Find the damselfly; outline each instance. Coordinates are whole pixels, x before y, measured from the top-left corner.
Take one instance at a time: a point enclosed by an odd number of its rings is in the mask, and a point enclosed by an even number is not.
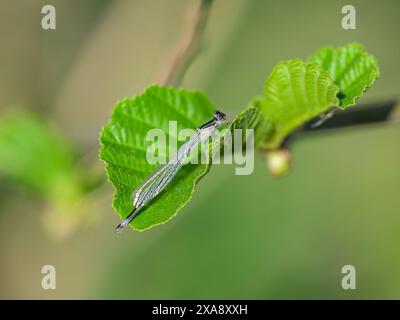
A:
[[[116,227],[115,231],[119,233],[127,226],[146,204],[147,204],[161,192],[173,179],[192,151],[196,149],[200,143],[206,142],[215,132],[219,128],[226,122],[226,115],[219,111],[215,111],[213,119],[200,126],[196,131],[177,151],[166,164],[161,165],[157,170],[145,179],[142,183],[133,193],[132,201],[133,201],[134,208],[125,219]]]

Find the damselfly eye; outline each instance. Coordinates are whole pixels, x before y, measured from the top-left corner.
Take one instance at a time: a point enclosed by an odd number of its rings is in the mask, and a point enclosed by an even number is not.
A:
[[[226,120],[226,115],[223,113],[219,111],[215,111],[214,113],[214,117],[220,122],[225,122]]]

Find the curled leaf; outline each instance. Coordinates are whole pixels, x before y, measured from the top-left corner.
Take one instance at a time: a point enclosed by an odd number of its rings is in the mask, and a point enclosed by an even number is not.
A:
[[[275,67],[265,83],[264,88],[264,95],[253,100],[249,107],[236,118],[234,123],[238,126],[249,123],[260,132],[256,135],[259,141],[256,141],[258,146],[267,149],[274,149],[279,147],[287,136],[297,128],[306,122],[339,104],[337,96],[339,88],[333,81],[328,73],[320,66],[316,63],[306,63],[299,59],[283,61]]]
[[[329,72],[334,82],[339,85],[340,91],[340,107],[344,109],[355,104],[357,99],[370,87],[379,76],[380,73],[377,61],[373,56],[366,52],[361,44],[352,43],[336,49],[331,47],[322,48],[311,57],[310,61],[320,64],[322,68]]]

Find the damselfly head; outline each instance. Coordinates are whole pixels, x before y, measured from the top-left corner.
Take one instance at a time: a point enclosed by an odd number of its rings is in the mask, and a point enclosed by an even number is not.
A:
[[[215,111],[214,114],[214,118],[218,124],[218,125],[222,125],[223,124],[227,121],[226,116],[225,114],[219,111]]]

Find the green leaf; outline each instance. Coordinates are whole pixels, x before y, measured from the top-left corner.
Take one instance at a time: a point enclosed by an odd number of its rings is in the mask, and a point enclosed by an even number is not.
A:
[[[330,47],[322,48],[311,57],[310,61],[318,63],[327,71],[328,71],[335,83],[339,85],[340,89],[340,106],[342,109],[355,104],[357,99],[372,85],[379,75],[379,69],[377,61],[373,56],[365,52],[362,44],[352,43],[336,49]]]
[[[287,135],[306,122],[319,115],[329,110],[330,108],[339,104],[337,96],[339,88],[332,80],[328,73],[321,68],[317,63],[305,63],[299,59],[280,62],[273,70],[271,74],[266,81],[264,87],[264,96],[258,97],[252,101],[249,107],[234,120],[234,126],[237,126],[244,122],[243,117],[250,118],[246,121],[252,123],[252,127],[259,131],[256,135],[256,145],[263,148],[270,149],[274,149],[279,147]],[[257,114],[255,110],[259,110],[260,114]],[[253,120],[258,118],[257,122]]]
[[[181,89],[151,86],[141,94],[131,99],[127,99],[117,103],[110,121],[103,129],[100,138],[101,145],[100,154],[101,159],[105,161],[107,174],[116,191],[114,195],[113,207],[123,220],[133,210],[132,193],[148,175],[154,171],[159,165],[150,165],[146,159],[146,150],[154,142],[146,141],[146,136],[149,130],[155,128],[161,129],[168,134],[168,123],[172,120],[177,121],[177,130],[188,128],[194,129],[213,118],[214,107],[204,94],[197,92],[191,92]],[[186,205],[191,198],[196,184],[208,171],[210,165],[202,164],[187,164],[179,172],[177,176],[158,197],[148,204],[130,224],[135,230],[143,230],[165,222],[172,218],[180,209]],[[165,150],[159,150],[160,154],[163,152],[167,155]],[[169,133],[168,140],[174,137]],[[183,141],[178,141],[178,148]]]
[[[272,133],[273,129],[272,123],[266,120],[266,119],[261,112],[258,107],[254,107],[257,105],[259,99],[258,97],[251,102],[249,107],[240,112],[232,122],[230,128],[231,130],[238,129],[254,129],[254,145],[259,148]],[[245,139],[241,140],[245,142]]]
[[[89,217],[98,211],[93,209],[97,202],[93,200],[93,196],[89,192],[101,182],[90,168],[85,167],[80,163],[76,164],[76,156],[73,151],[72,145],[50,124],[46,120],[22,110],[0,115],[0,184],[3,180],[19,189],[23,188],[28,192],[43,200],[39,216],[37,218],[41,220],[48,235],[59,240],[70,235]]]
[[[44,121],[35,117],[31,114],[20,112],[4,115],[0,119],[0,176],[9,180],[25,186],[37,192],[42,195],[69,199],[74,198],[80,193],[76,175],[71,174],[73,167],[73,155],[71,147],[55,130]]]

